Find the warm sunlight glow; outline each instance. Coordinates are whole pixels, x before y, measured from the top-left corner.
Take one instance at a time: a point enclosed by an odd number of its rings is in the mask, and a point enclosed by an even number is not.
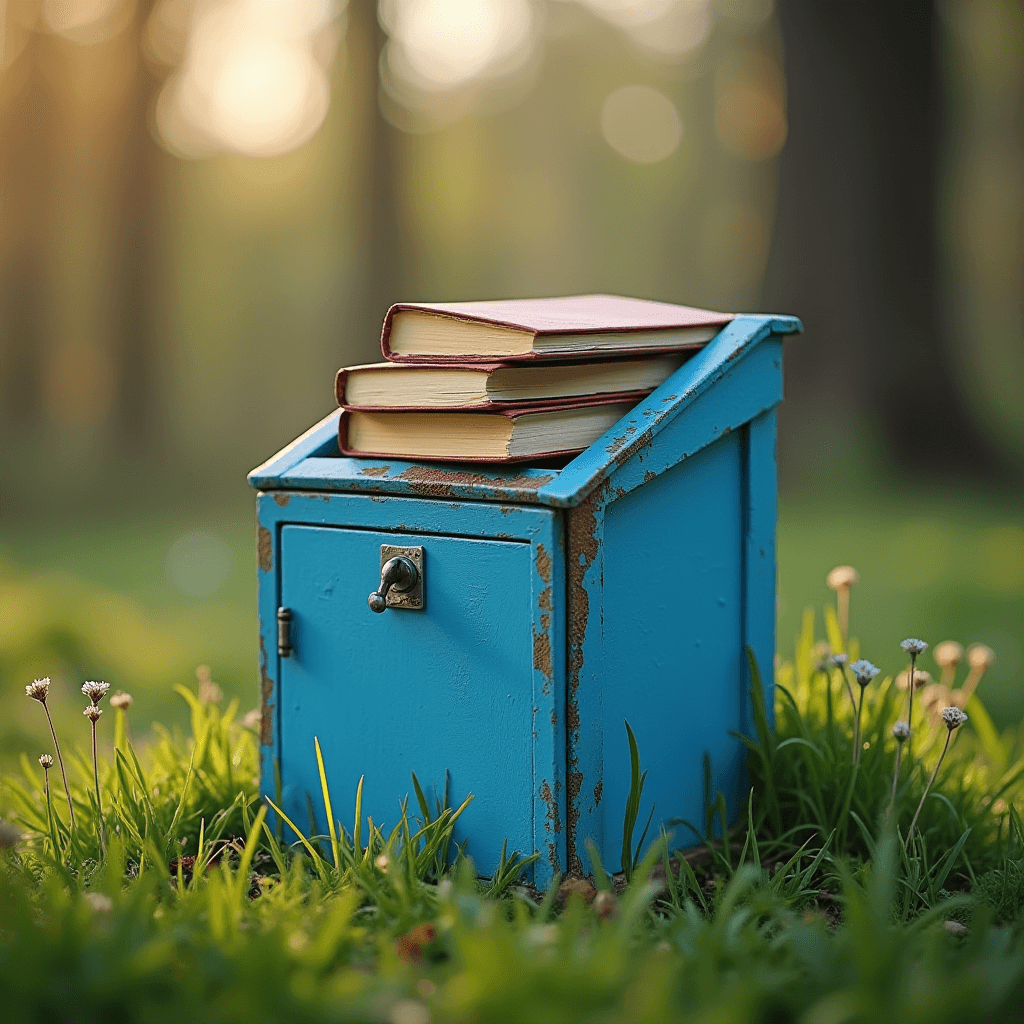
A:
[[[421,88],[441,90],[460,86],[507,63],[515,63],[528,51],[532,25],[532,7],[526,0],[390,0],[381,6],[381,14],[396,52],[389,51],[389,60],[395,71]]]
[[[711,8],[707,0],[678,0],[651,21],[626,27],[626,31],[634,41],[653,55],[668,58],[679,58],[699,48],[709,36],[712,25]]]
[[[676,4],[676,0],[583,0],[583,4],[611,23],[623,27],[629,27],[649,24],[662,18]]]
[[[53,32],[81,45],[91,45],[110,39],[126,27],[134,14],[135,0],[44,0],[42,7],[43,18],[47,27]]]
[[[709,36],[712,25],[711,0],[577,0],[604,20],[620,29],[638,45],[656,59],[678,59],[699,48]]]
[[[309,139],[323,121],[329,102],[328,82],[322,70],[300,46],[275,44],[265,39],[250,39],[228,52],[209,79],[210,125],[214,134],[232,148],[251,155],[266,156],[291,150]]]
[[[651,164],[662,161],[676,151],[682,138],[683,126],[673,102],[662,93],[646,85],[628,85],[609,93],[603,105],[600,122],[603,135],[610,146],[626,159],[639,164]]]
[[[310,139],[324,121],[329,103],[329,80],[320,56],[324,48],[316,42],[337,9],[329,0],[207,0],[194,15],[181,69],[166,85],[157,107],[157,128],[167,147],[180,155],[196,157],[227,149],[255,157],[275,156],[291,151]],[[156,52],[162,49],[154,38],[151,44]]]

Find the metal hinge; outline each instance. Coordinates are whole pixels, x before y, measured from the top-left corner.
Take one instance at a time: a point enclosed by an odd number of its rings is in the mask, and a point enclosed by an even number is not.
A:
[[[285,658],[290,657],[293,651],[291,635],[292,612],[289,608],[281,606],[277,611],[278,633],[278,656]]]

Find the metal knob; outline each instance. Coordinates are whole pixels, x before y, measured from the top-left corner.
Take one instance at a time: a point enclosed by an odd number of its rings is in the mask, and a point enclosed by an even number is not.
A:
[[[368,596],[368,604],[371,610],[379,614],[386,610],[388,593],[393,590],[401,594],[414,588],[419,580],[419,571],[413,561],[404,556],[395,556],[386,561],[381,570],[381,579],[379,589]]]

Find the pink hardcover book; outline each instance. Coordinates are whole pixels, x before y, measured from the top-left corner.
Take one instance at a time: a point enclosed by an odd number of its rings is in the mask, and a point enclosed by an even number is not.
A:
[[[448,303],[399,303],[390,308],[384,321],[381,344],[385,359],[396,362],[456,362],[513,363],[544,359],[568,361],[607,357],[683,351],[703,346],[733,317],[729,314],[649,300],[599,294],[565,297]]]

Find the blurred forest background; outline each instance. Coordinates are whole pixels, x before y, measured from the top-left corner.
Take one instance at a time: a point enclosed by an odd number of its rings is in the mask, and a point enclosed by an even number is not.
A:
[[[806,334],[787,343],[787,398],[781,414],[780,652],[788,652],[805,602],[826,600],[825,572],[840,561],[861,569],[852,620],[870,658],[895,672],[902,636],[987,642],[999,655],[982,691],[998,721],[1020,720],[1024,627],[1024,9],[1018,0],[828,4],[800,0],[246,0],[0,0],[0,694],[15,694],[36,675],[53,675],[65,723],[82,720],[71,694],[84,678],[104,678],[136,695],[135,721],[178,715],[171,683],[190,682],[200,661],[246,709],[256,702],[253,498],[244,474],[330,410],[337,366],[376,358],[381,318],[390,302],[609,291],[730,310],[770,310],[801,315]],[[14,700],[0,717],[3,755],[43,739],[41,716],[29,700]]]

